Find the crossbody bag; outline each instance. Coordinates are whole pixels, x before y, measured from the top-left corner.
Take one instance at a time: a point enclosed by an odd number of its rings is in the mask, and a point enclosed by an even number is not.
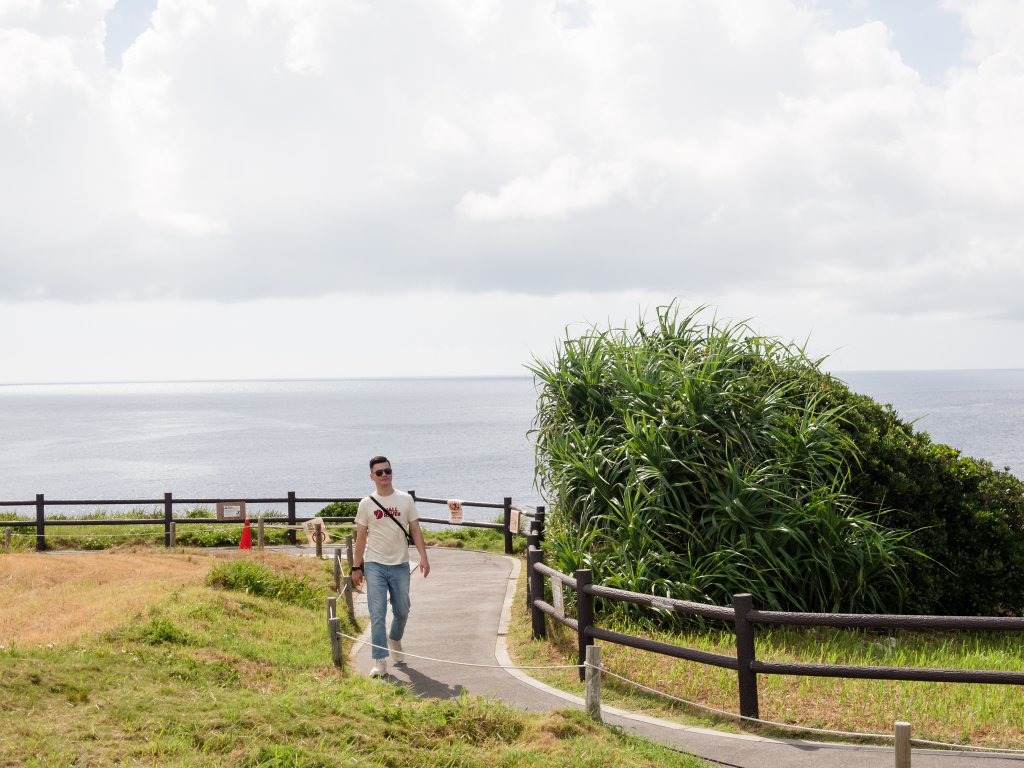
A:
[[[392,520],[402,531],[406,539],[408,544],[413,544],[412,539],[409,533],[403,525],[394,517],[388,511],[374,496],[370,495],[369,497],[384,513],[385,517]]]

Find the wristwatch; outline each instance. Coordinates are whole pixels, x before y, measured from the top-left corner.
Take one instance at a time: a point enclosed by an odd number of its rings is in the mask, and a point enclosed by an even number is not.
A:
[[[352,566],[351,571],[360,571],[364,570],[362,565],[358,565],[356,566]]]

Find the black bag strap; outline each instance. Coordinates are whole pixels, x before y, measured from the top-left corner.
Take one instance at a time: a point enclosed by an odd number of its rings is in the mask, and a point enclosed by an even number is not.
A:
[[[372,494],[368,497],[384,512],[385,517],[392,520],[402,531],[406,539],[408,544],[413,544],[411,537],[405,527],[394,517],[390,513]]]

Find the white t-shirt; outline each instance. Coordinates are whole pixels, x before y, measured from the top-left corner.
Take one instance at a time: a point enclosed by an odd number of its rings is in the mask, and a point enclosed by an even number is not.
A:
[[[409,562],[408,543],[402,530],[392,521],[385,518],[385,513],[372,501],[371,497],[365,497],[360,501],[355,519],[356,524],[367,526],[367,542],[363,560],[387,565],[394,565]],[[394,488],[392,495],[384,496],[373,495],[401,525],[411,535],[410,522],[418,520],[418,513],[412,495]]]

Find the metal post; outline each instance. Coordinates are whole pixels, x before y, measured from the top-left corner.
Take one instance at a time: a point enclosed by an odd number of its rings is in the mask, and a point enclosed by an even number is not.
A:
[[[172,521],[170,524],[170,547],[176,547],[176,523]]]
[[[173,521],[173,512],[172,493],[167,491],[164,495],[164,518],[165,540],[165,546],[169,548],[172,546],[172,540],[171,525]]]
[[[265,522],[262,516],[257,519],[257,545],[259,550],[263,550],[265,546]]]
[[[505,554],[510,555],[513,551],[513,536],[511,528],[512,508],[512,497],[504,497],[503,504],[504,542]]]
[[[287,535],[289,543],[294,547],[297,543],[295,528],[296,524],[296,493],[290,490],[288,493],[287,525],[289,526]]]
[[[742,717],[759,718],[757,675],[750,668],[755,659],[755,649],[753,628],[746,617],[753,608],[752,595],[745,593],[733,595],[733,605],[735,616],[735,622],[740,708],[740,713]]]
[[[314,523],[314,537],[316,557],[318,560],[322,559],[323,551],[323,541],[324,537],[322,524],[318,523]]]
[[[592,584],[592,571],[588,569],[577,569],[574,574],[577,582],[576,602],[578,629],[578,664],[583,665],[586,660],[586,647],[593,644],[593,639],[588,636],[587,629],[593,626],[594,622],[593,597],[587,590]],[[585,667],[579,666],[579,678],[581,682],[585,681]]]
[[[528,578],[530,586],[531,602],[529,606],[531,613],[532,634],[535,639],[544,639],[546,635],[546,627],[544,613],[533,602],[542,599],[544,594],[544,577],[533,567],[538,563],[543,563],[543,551],[533,547],[528,550]]]
[[[894,723],[895,739],[895,768],[911,768],[911,724],[903,721],[898,721]]]
[[[591,645],[586,648],[585,689],[585,707],[589,716],[596,722],[602,722],[601,709],[601,647],[596,645]]]
[[[43,494],[36,494],[36,547],[37,551],[46,551],[45,528],[45,502]]]

